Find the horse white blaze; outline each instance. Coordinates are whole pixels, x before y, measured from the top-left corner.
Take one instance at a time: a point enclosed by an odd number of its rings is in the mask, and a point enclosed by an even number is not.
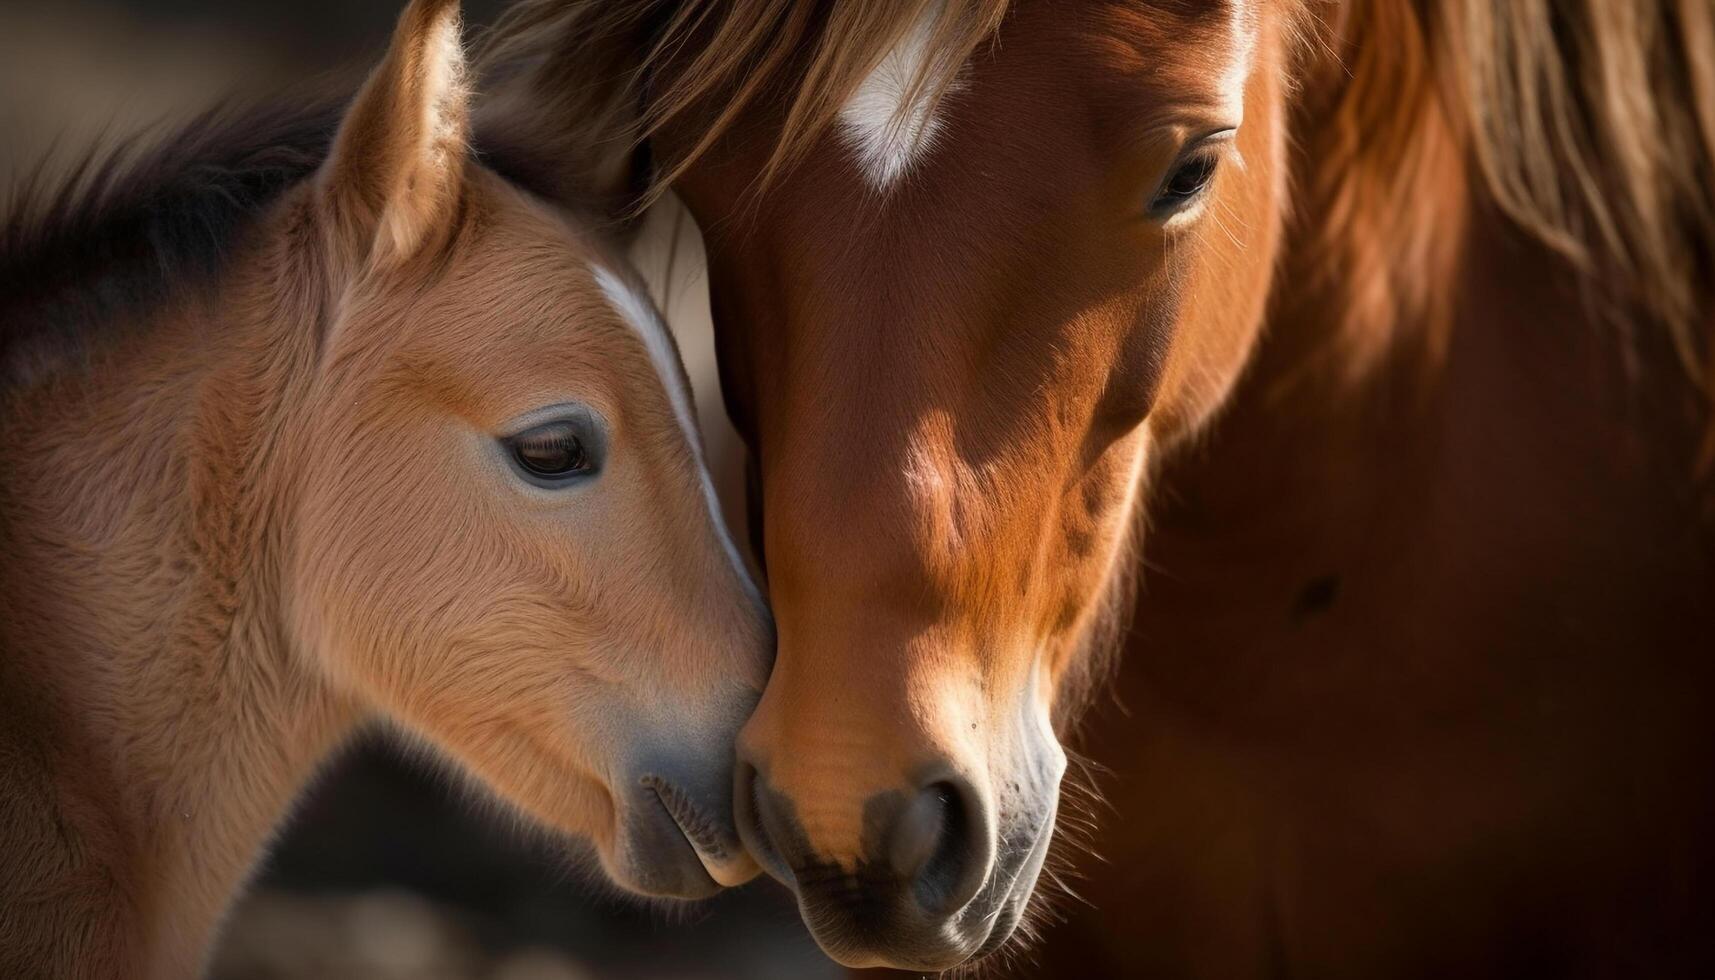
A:
[[[919,157],[932,146],[938,126],[928,93],[919,91],[909,106],[906,102],[914,79],[921,75],[931,55],[929,44],[943,6],[936,2],[926,7],[921,17],[865,79],[839,113],[841,127],[867,181],[877,189],[885,189],[901,177]]]

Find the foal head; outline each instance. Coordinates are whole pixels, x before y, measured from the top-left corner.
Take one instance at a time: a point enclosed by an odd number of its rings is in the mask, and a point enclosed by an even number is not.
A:
[[[707,236],[721,367],[730,410],[753,451],[760,530],[780,645],[765,696],[741,738],[740,830],[769,871],[796,888],[804,915],[826,951],[848,964],[942,969],[1003,944],[1021,918],[1053,831],[1064,758],[1054,723],[1067,716],[1127,564],[1126,548],[1151,455],[1193,433],[1232,385],[1257,332],[1281,229],[1285,4],[1276,0],[937,2],[718,5],[667,2],[653,49],[642,127]],[[590,37],[623,36],[645,17],[570,4],[568,51]],[[556,22],[546,1],[513,21],[513,52]]]
[[[349,111],[303,210],[325,274],[328,306],[298,440],[293,512],[285,518],[291,629],[315,666],[346,694],[453,757],[463,769],[549,827],[593,839],[603,867],[618,884],[650,895],[699,896],[755,873],[730,824],[731,746],[765,679],[770,640],[766,614],[715,511],[673,342],[631,274],[585,227],[470,161],[456,3],[416,0],[403,16],[391,50]]]

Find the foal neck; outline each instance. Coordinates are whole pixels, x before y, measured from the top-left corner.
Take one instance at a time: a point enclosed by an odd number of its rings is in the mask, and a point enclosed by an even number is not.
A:
[[[0,700],[0,807],[0,970],[183,976],[196,974],[213,930],[291,799],[353,723],[353,713],[294,661],[284,636],[280,572],[290,500],[291,425],[314,355],[315,298],[274,284],[303,282],[305,250],[261,234],[245,258],[204,295],[92,359],[86,370],[40,381],[14,397],[0,423],[0,453],[10,460],[0,500]]]

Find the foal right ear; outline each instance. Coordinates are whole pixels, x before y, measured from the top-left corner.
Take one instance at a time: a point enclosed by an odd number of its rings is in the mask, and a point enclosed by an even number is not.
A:
[[[385,58],[368,79],[342,121],[331,152],[317,179],[338,246],[347,254],[371,263],[400,261],[445,238],[456,226],[469,139],[468,100],[457,0],[413,0],[401,16]]]

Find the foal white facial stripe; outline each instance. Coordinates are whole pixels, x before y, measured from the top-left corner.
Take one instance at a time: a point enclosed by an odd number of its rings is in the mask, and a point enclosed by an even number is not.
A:
[[[930,54],[928,46],[942,6],[936,2],[928,6],[918,21],[862,82],[839,114],[840,124],[869,184],[883,190],[897,180],[932,144],[939,126],[924,92],[910,105],[905,105],[908,89],[927,63]]]
[[[711,479],[689,390],[670,333],[652,301],[622,277],[602,266],[595,266],[595,278],[606,299],[642,340],[666,392],[675,417],[691,448],[707,508],[725,553],[751,598],[760,604],[761,598],[726,524]]]

